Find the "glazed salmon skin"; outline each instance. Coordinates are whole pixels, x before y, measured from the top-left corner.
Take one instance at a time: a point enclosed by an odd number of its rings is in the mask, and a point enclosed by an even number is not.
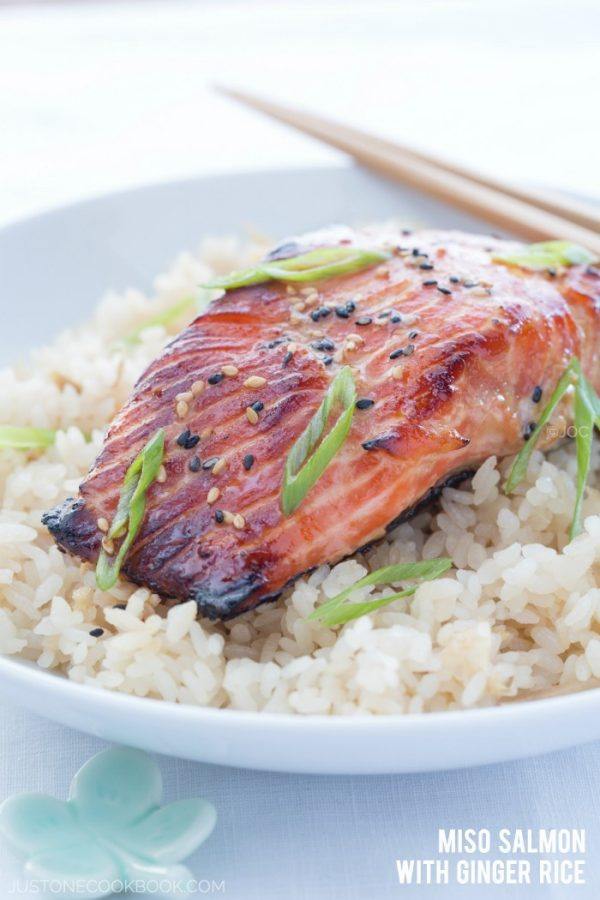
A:
[[[120,571],[130,580],[177,601],[195,600],[202,615],[226,619],[274,598],[299,575],[325,562],[334,563],[383,536],[389,528],[450,478],[471,471],[489,455],[504,456],[518,451],[571,357],[576,354],[593,386],[600,387],[598,338],[600,318],[600,276],[597,269],[582,264],[549,271],[531,271],[494,261],[520,244],[454,232],[423,231],[388,235],[383,242],[390,258],[364,270],[297,286],[271,281],[227,291],[176,337],[140,377],[131,397],[110,426],[102,451],[76,496],[45,515],[44,520],[61,548],[92,562],[98,557],[103,536],[97,522],[113,519],[126,469],[159,427],[165,429],[164,474],[149,487],[144,521]],[[351,367],[358,399],[347,439],[292,515],[284,515],[280,501],[286,456],[313,416],[341,366]],[[288,258],[320,244],[310,236],[284,245],[270,255],[272,259]],[[348,231],[340,241],[361,245],[362,235]]]

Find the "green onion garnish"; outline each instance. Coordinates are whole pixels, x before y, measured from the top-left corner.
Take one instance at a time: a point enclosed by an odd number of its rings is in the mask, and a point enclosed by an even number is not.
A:
[[[142,333],[149,328],[159,326],[168,326],[193,307],[197,302],[196,298],[191,297],[187,297],[166,310],[153,316],[131,331],[125,336],[115,343],[118,345],[125,345],[132,346],[140,343]]]
[[[289,451],[285,465],[281,498],[282,510],[287,517],[295,511],[309,491],[320,477],[344,442],[350,429],[356,402],[356,390],[351,369],[346,365],[338,373],[331,383],[319,408],[305,429]],[[329,433],[321,440],[333,407],[338,403],[343,406],[343,411]]]
[[[493,256],[493,261],[535,270],[540,270],[562,266],[568,266],[578,264],[589,264],[593,262],[594,258],[586,249],[568,241],[555,240],[532,244],[513,254]]]
[[[102,548],[99,556],[96,569],[96,584],[102,590],[109,590],[116,582],[124,559],[140,528],[145,511],[147,490],[155,479],[161,466],[164,452],[165,433],[163,428],[156,432],[126,471],[115,516],[106,537],[111,540],[125,536],[116,555],[111,557]]]
[[[578,359],[573,358],[558,382],[546,406],[543,410],[536,427],[515,459],[504,489],[507,494],[512,493],[525,477],[527,472],[529,461],[544,427],[569,387],[575,383],[579,369]]]
[[[56,436],[56,431],[53,430],[29,427],[7,426],[0,426],[0,449],[20,449],[24,450],[35,449],[44,449],[50,446],[54,443]]]
[[[575,398],[575,412],[574,416],[577,466],[576,500],[569,535],[571,541],[582,531],[582,507],[585,488],[589,472],[594,429],[594,414],[590,408],[582,391],[576,387]]]
[[[424,581],[432,580],[439,577],[452,566],[452,561],[447,557],[413,563],[407,563],[389,566],[376,570],[341,592],[313,611],[307,618],[318,621],[329,627],[344,624],[389,604],[394,601],[414,594],[419,585],[414,585],[399,592],[378,600],[355,603],[345,602],[355,590],[368,586],[389,584],[393,582],[417,579]]]
[[[573,357],[558,382],[545,408],[535,429],[515,459],[504,488],[506,494],[510,494],[525,478],[531,456],[540,436],[542,430],[570,386],[575,385],[575,413],[574,417],[577,463],[576,501],[569,536],[571,540],[581,532],[581,514],[584,492],[589,472],[594,426],[600,426],[600,399],[591,385],[582,373],[579,360]]]
[[[349,274],[378,264],[388,259],[390,255],[382,251],[346,246],[320,248],[292,258],[273,261],[264,261],[253,267],[232,272],[228,275],[203,285],[207,288],[218,288],[227,290],[274,280],[289,282],[310,282],[339,275]]]

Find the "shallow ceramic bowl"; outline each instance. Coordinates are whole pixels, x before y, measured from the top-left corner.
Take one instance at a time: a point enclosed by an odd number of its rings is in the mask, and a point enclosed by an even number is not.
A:
[[[277,238],[333,222],[355,224],[396,216],[434,226],[486,230],[485,226],[425,197],[352,168],[328,168],[219,176],[154,186],[89,201],[32,218],[0,230],[1,309],[0,354],[7,362],[29,347],[48,341],[62,327],[83,320],[106,288],[150,287],[154,275],[166,268],[180,249],[194,249],[203,235],[239,233],[245,222]],[[434,770],[501,761],[549,751],[600,737],[600,690],[485,709],[421,715],[370,717],[290,716],[208,709],[134,697],[80,685],[14,658],[0,658],[0,681],[3,696],[49,718],[109,740],[190,759],[260,769],[317,773],[377,773]]]

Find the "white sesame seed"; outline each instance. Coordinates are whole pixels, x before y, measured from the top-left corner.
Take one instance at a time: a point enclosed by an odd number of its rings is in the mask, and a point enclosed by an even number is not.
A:
[[[164,483],[165,482],[167,477],[167,473],[165,468],[164,465],[161,465],[158,472],[156,480],[160,483]]]
[[[112,540],[106,537],[104,537],[102,541],[102,547],[106,554],[110,555],[114,554],[114,544]]]
[[[294,342],[290,342],[287,346],[286,348],[287,352],[294,353],[298,348],[298,344]]]
[[[248,420],[251,424],[257,424],[259,419],[257,412],[251,407],[246,407],[246,416]]]
[[[234,519],[234,514],[229,511],[223,510],[224,515],[224,519],[225,523],[230,524],[232,524]]]
[[[205,382],[202,380],[196,380],[191,386],[191,392],[194,397],[198,396],[200,394],[204,391],[205,387]]]
[[[212,487],[209,491],[207,495],[207,503],[212,504],[217,501],[220,495],[220,490],[216,487]]]
[[[212,468],[212,474],[217,475],[223,471],[227,466],[227,461],[225,457],[220,457]]]
[[[226,376],[232,377],[238,375],[239,371],[237,367],[233,365],[226,365],[222,367],[222,373]]]
[[[233,518],[233,524],[236,529],[243,529],[246,523],[244,517],[240,514],[236,514]]]
[[[268,380],[262,376],[254,375],[246,379],[243,386],[250,388],[259,388],[265,385]]]
[[[176,395],[176,401],[182,401],[187,403],[193,399],[193,393],[190,391],[186,391],[180,393]]]
[[[189,413],[189,408],[187,402],[183,400],[179,400],[176,405],[176,413],[179,418],[183,418]]]
[[[208,426],[201,431],[200,435],[201,439],[205,439],[213,434],[214,429],[212,427]]]
[[[391,369],[391,376],[395,379],[401,379],[403,375],[403,367],[401,366],[396,366]]]
[[[106,518],[102,517],[101,517],[97,519],[97,526],[99,530],[103,532],[107,532],[109,528],[109,524]]]

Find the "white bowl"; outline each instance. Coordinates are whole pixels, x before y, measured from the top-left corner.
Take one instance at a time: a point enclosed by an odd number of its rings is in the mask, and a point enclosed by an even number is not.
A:
[[[276,238],[333,222],[359,223],[396,216],[438,226],[485,230],[485,226],[430,200],[353,168],[331,168],[218,176],[150,187],[82,203],[18,223],[0,231],[3,327],[0,333],[0,350],[5,361],[31,346],[47,341],[58,329],[85,318],[103,290],[133,285],[145,289],[181,248],[194,249],[202,235],[239,232],[241,223],[249,223]],[[208,709],[134,697],[80,685],[15,658],[0,658],[0,681],[5,696],[39,714],[106,739],[194,760],[261,769],[315,773],[378,773],[435,770],[501,761],[553,750],[600,737],[600,688],[570,695],[477,710],[411,715],[334,717],[280,715]]]

